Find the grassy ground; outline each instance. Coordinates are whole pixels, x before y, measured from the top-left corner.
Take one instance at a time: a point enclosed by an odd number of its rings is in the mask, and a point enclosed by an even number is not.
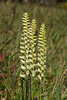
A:
[[[7,100],[6,97],[8,97],[8,100],[10,100],[9,97],[9,95],[15,99],[13,100],[21,100],[21,95],[22,95],[21,91],[19,74],[20,70],[20,63],[19,54],[20,56],[19,49],[20,35],[22,31],[22,17],[24,12],[28,12],[30,17],[30,21],[33,18],[35,18],[38,26],[36,28],[36,32],[38,35],[39,28],[42,22],[44,22],[46,26],[47,44],[47,66],[46,75],[45,73],[46,79],[44,84],[45,86],[45,100],[67,100],[67,78],[66,74],[67,70],[67,64],[66,66],[67,58],[66,56],[67,52],[67,9],[62,8],[58,7],[49,7],[41,6],[39,7],[35,5],[24,5],[17,3],[6,3],[6,4],[2,2],[1,4],[0,2],[0,95],[1,100]],[[34,92],[34,96],[35,98],[35,94]]]

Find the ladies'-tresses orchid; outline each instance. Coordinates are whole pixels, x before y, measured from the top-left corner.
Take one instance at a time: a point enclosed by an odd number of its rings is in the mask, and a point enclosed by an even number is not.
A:
[[[27,13],[24,13],[23,16],[22,20],[23,22],[23,31],[21,35],[20,49],[21,57],[20,55],[21,63],[21,70],[20,74],[21,72],[20,76],[23,80],[24,79],[23,87],[25,92],[24,91],[24,100],[26,100],[26,97],[25,96],[29,95],[28,96],[28,100],[34,100],[33,99],[33,83],[39,82],[37,83],[40,84],[43,80],[45,77],[45,73],[46,63],[45,65],[46,61],[46,39],[45,30],[45,26],[43,23],[41,26],[40,31],[38,35],[38,39],[36,39],[35,32],[36,23],[34,19],[33,18],[32,23],[29,22],[29,18]],[[27,94],[26,90],[26,87],[28,86],[29,90]],[[26,82],[28,81],[28,85],[26,86]],[[41,93],[39,92],[37,93],[40,93],[40,98],[41,98]],[[36,46],[36,41],[37,43],[37,49]],[[40,99],[38,99],[38,100],[42,100]],[[31,99],[30,98],[31,96]]]

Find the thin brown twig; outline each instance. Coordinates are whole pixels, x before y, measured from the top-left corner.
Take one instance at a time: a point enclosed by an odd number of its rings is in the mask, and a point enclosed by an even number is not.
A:
[[[9,94],[11,97],[11,94],[5,81],[5,79],[2,73],[2,78],[4,79],[4,83]]]

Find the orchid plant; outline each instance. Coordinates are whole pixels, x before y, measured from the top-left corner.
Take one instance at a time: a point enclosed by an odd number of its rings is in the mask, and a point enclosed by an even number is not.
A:
[[[46,60],[46,35],[44,22],[41,26],[40,31],[38,35],[38,38],[36,38],[35,33],[36,21],[33,19],[31,23],[30,23],[28,15],[28,13],[24,13],[23,16],[22,20],[23,24],[23,28],[21,36],[20,46],[20,50],[21,56],[20,54],[21,64],[21,69],[20,76],[22,80],[22,84],[23,96],[22,95],[23,100],[35,100],[34,95],[34,85],[37,85],[37,89],[35,86],[36,96],[37,100],[42,100],[43,97],[43,99],[43,100],[45,99],[44,96],[44,82],[45,76]],[[43,96],[42,98],[41,94],[43,94]],[[37,52],[36,53],[36,49],[37,47]],[[36,45],[37,42],[37,46]]]

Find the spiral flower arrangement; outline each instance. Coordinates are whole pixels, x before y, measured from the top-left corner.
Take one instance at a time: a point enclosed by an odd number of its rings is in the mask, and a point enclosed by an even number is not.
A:
[[[22,20],[23,24],[23,30],[21,36],[20,49],[21,57],[20,55],[21,63],[21,69],[20,76],[22,80],[23,85],[22,83],[23,97],[22,95],[23,100],[35,100],[33,91],[34,92],[33,90],[34,84],[38,85],[38,86],[37,90],[35,87],[36,94],[37,94],[36,96],[37,100],[43,100],[41,99],[42,97],[41,95],[42,91],[43,91],[43,95],[44,95],[44,86],[43,82],[45,78],[45,74],[46,62],[46,38],[45,31],[45,27],[44,22],[41,26],[40,31],[38,35],[38,39],[36,38],[35,33],[36,21],[33,19],[31,23],[30,23],[28,15],[28,13],[24,13],[23,16]],[[37,51],[38,51],[36,55],[36,40],[37,42]],[[43,83],[43,90],[42,90],[41,84],[42,85]],[[44,100],[44,96],[43,97],[43,99]]]

